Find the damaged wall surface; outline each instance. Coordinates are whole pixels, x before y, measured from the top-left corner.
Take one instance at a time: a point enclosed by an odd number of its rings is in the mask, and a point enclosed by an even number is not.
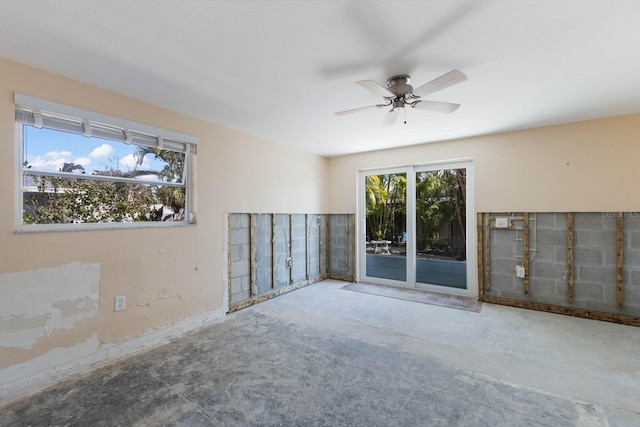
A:
[[[228,217],[229,265],[229,294],[230,312],[264,299],[329,277],[354,281],[354,257],[355,245],[354,214],[259,214],[233,213]]]
[[[636,212],[579,212],[575,213],[492,213],[479,215],[479,251],[482,255],[482,261],[479,266],[480,292],[483,301],[500,303],[580,316],[640,325],[640,215]]]
[[[192,329],[223,315],[227,310],[226,252],[222,244],[226,231],[223,224],[227,212],[328,212],[327,159],[267,141],[50,73],[0,58],[0,192],[5,210],[0,222],[0,398],[30,391],[30,387],[44,384],[89,364],[103,363],[164,339],[169,335]],[[16,218],[21,217],[21,204],[17,202],[21,168],[21,144],[16,139],[14,96],[16,92],[67,105],[193,136],[199,141],[192,172],[192,199],[196,217],[195,224],[169,227],[33,232],[16,232]],[[114,312],[114,298],[126,296],[126,309]],[[260,176],[260,186],[256,186],[254,176]],[[294,195],[283,199],[282,194]]]

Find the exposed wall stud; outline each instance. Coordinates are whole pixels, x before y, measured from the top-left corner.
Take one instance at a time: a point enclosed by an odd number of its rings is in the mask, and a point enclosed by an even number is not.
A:
[[[293,284],[293,216],[294,215],[290,214],[288,215],[289,221],[289,259],[292,259],[291,264],[289,270],[289,284]]]
[[[617,283],[617,307],[620,311],[624,308],[623,297],[624,282],[623,265],[623,249],[624,241],[623,237],[624,225],[624,215],[621,211],[617,213],[616,232],[616,237],[617,247],[616,251]]]
[[[326,230],[327,234],[327,247],[326,251],[327,253],[326,268],[327,274],[332,274],[331,260],[332,262],[332,251],[331,220],[331,216],[327,214],[326,218],[326,222],[327,226]]]
[[[484,237],[484,261],[485,259],[484,270],[485,277],[484,281],[485,291],[490,291],[490,231],[489,216],[487,213],[484,217],[484,231],[483,229]]]
[[[257,293],[256,286],[256,266],[257,268],[255,249],[255,221],[254,214],[249,214],[249,234],[250,242],[249,247],[250,269],[250,296],[254,297]]]
[[[568,269],[567,282],[567,297],[568,303],[573,303],[574,299],[574,214],[570,211],[567,215],[567,265]]]
[[[349,240],[349,216],[346,214],[344,214],[345,234],[344,250],[345,260],[345,272],[349,272],[349,247],[350,249]]]
[[[277,269],[276,262],[277,258],[276,253],[276,214],[271,214],[271,237],[272,271],[271,288],[274,289],[276,285],[276,275]]]
[[[231,261],[232,257],[231,256],[231,237],[232,233],[231,218],[232,214],[227,214],[227,229],[228,227],[227,234],[227,260],[228,282],[228,296],[229,304],[232,300],[232,280]]]
[[[305,242],[306,264],[306,279],[308,280],[310,277],[310,248],[309,244],[310,236],[310,225],[309,215],[305,213]]]
[[[484,271],[483,267],[484,263],[483,252],[483,219],[483,213],[477,213],[477,219],[476,223],[477,233],[477,266],[478,288],[478,297],[480,301],[484,293]]]
[[[524,295],[528,297],[530,296],[529,264],[529,214],[525,212],[523,215],[523,256],[522,265],[524,269],[525,273],[524,278]]]

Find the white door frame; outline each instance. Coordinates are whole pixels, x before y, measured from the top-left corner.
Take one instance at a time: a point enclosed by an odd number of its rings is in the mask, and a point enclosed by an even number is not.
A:
[[[356,232],[356,245],[358,265],[356,281],[409,288],[413,288],[451,294],[477,297],[476,256],[476,245],[474,195],[474,180],[473,159],[456,159],[443,161],[375,169],[363,169],[358,171],[358,184]],[[467,288],[461,289],[435,285],[416,283],[415,225],[415,197],[416,193],[415,178],[415,172],[441,170],[443,169],[466,169],[466,266]],[[394,174],[401,174],[406,173],[407,181],[406,196],[407,204],[406,209],[407,213],[406,282],[366,276],[366,222],[365,177],[369,175]]]

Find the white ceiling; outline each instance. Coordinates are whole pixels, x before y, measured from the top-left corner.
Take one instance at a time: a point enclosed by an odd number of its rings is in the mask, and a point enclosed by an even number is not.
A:
[[[270,140],[327,156],[457,138],[640,112],[640,0],[430,0],[408,1],[227,1],[179,0],[22,0],[0,2],[0,56],[24,63]],[[469,80],[431,95],[427,99],[463,104],[453,115],[409,109],[406,115],[407,124],[379,127],[387,111],[379,109],[338,117],[333,112],[379,103],[383,100],[353,82],[370,78],[384,85],[390,75],[410,74],[415,87],[454,69],[460,69]]]

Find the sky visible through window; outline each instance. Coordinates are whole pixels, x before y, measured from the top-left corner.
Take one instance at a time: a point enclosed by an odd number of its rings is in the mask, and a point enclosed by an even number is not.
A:
[[[138,165],[136,153],[138,146],[97,138],[63,132],[44,128],[40,129],[30,126],[23,126],[24,160],[33,169],[49,171],[61,171],[65,163],[72,163],[83,166],[85,174],[93,174],[108,170],[119,170],[126,174],[135,170],[161,171],[165,163],[151,155],[145,155],[142,165]],[[149,179],[157,179],[156,175],[150,175]],[[83,172],[79,169],[75,173]]]

